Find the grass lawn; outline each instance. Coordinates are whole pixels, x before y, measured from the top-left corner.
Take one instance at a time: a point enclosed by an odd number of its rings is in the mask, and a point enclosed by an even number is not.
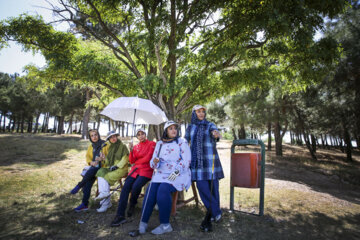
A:
[[[203,205],[197,206],[192,203],[180,208],[176,216],[171,218],[171,223],[175,231],[158,237],[148,233],[137,238],[144,239],[305,239],[360,239],[360,159],[359,152],[354,153],[354,163],[343,162],[344,155],[337,150],[318,150],[318,162],[312,161],[304,148],[284,145],[284,157],[276,157],[273,151],[267,152],[265,191],[265,215],[261,217],[239,212],[229,213],[229,204],[230,186],[229,182],[231,141],[221,140],[218,147],[226,178],[220,181],[221,203],[223,210],[223,218],[221,222],[213,225],[214,231],[210,233],[202,233],[198,229],[205,212]],[[105,213],[100,214],[95,211],[99,204],[92,200],[95,195],[96,187],[93,188],[89,211],[82,213],[76,213],[71,210],[81,202],[82,193],[73,196],[68,193],[80,179],[80,173],[85,163],[85,152],[89,142],[74,135],[59,136],[53,135],[11,134],[0,134],[0,168],[1,172],[0,179],[0,239],[133,239],[127,235],[129,231],[137,228],[141,212],[141,198],[138,204],[134,216],[124,225],[114,228],[109,226],[115,215],[119,193],[112,195],[112,207]],[[247,212],[258,212],[259,189],[235,189],[235,208]],[[149,223],[149,230],[159,225],[158,212],[154,211]],[[189,190],[185,195],[190,196],[193,192]],[[78,220],[85,221],[79,225]]]

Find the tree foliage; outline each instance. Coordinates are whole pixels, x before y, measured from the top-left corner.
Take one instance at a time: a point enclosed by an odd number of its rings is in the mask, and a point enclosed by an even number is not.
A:
[[[86,39],[95,41],[108,49],[107,55],[80,49],[78,54],[79,45],[69,33],[61,33],[55,32],[39,18],[27,16],[9,19],[1,24],[0,33],[2,40],[12,39],[24,44],[25,48],[41,49],[49,62],[49,66],[62,67],[80,74],[83,81],[92,80],[122,95],[133,95],[134,92],[151,100],[163,109],[170,118],[174,118],[196,103],[205,103],[235,91],[245,86],[249,88],[269,86],[274,82],[295,90],[300,89],[313,81],[314,72],[322,75],[338,53],[337,44],[329,37],[316,42],[313,39],[315,31],[323,27],[323,16],[333,17],[344,10],[347,5],[347,1],[280,1],[255,1],[235,0],[231,1],[197,0],[193,1],[159,0],[146,1],[124,0],[61,0],[61,8],[53,7],[62,21],[68,21],[74,24],[73,31],[82,35]],[[31,26],[39,27],[41,35],[36,31]]]

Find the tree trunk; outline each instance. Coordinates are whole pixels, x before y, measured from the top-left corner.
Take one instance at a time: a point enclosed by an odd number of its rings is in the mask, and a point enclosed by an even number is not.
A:
[[[6,111],[3,115],[4,120],[3,123],[3,132],[6,132]],[[10,116],[9,118],[9,123],[10,121]]]
[[[324,150],[325,146],[325,142],[322,134],[320,134],[321,144],[321,145]],[[320,147],[320,146],[319,145],[319,147]]]
[[[77,123],[77,119],[75,117],[75,134],[78,134]]]
[[[48,127],[50,114],[47,112],[46,114],[45,112],[44,120],[42,128],[42,132],[44,133],[48,132]]]
[[[87,139],[88,137],[88,123],[90,118],[91,106],[88,106],[88,107],[84,113],[83,117],[81,133],[82,133],[82,139]]]
[[[316,145],[316,139],[314,135],[313,134],[309,135],[311,136],[311,140],[312,148],[314,152],[315,154],[316,152],[316,147],[317,143]]]
[[[101,122],[101,119],[99,115],[98,117],[97,126],[96,130],[97,129],[98,132],[99,130]]]
[[[74,112],[72,112],[70,117],[69,124],[67,131],[67,134],[72,134],[72,126],[73,120]]]
[[[301,134],[297,133],[296,138],[296,143],[298,146],[302,146],[303,144],[301,136]]]
[[[274,128],[275,144],[276,156],[281,156],[283,155],[282,148],[282,143],[281,132],[280,134],[281,129],[280,124],[278,120],[277,121],[276,119]]]
[[[83,121],[80,121],[80,126],[79,127],[78,134],[81,134],[82,132],[83,125]]]
[[[89,105],[86,110],[83,117],[83,124],[82,135],[82,139],[87,139],[88,137],[88,123],[90,118],[91,106]],[[88,102],[90,100],[91,96],[90,90],[88,89],[86,89],[86,102]]]
[[[271,143],[272,145],[271,132],[271,122],[268,122],[268,143],[267,150],[270,151],[271,151],[272,148]]]
[[[311,155],[314,160],[317,160],[317,158],[310,142],[309,136],[308,135],[305,131],[304,129],[303,134],[303,135],[305,142],[305,143]]]
[[[302,114],[301,113],[299,109],[295,109],[296,114],[298,119],[299,126],[302,131],[305,143],[311,155],[314,160],[317,160],[317,158],[314,151],[313,150],[312,145],[310,143],[309,137],[305,130],[305,125]]]
[[[342,153],[345,153],[345,149],[343,143],[343,139],[341,138],[338,139],[339,145],[339,147]]]
[[[242,122],[241,127],[239,130],[239,139],[246,139],[246,133],[244,124]]]
[[[236,140],[237,139],[236,132],[234,128],[231,128],[234,140]]]
[[[35,125],[34,129],[34,133],[37,133],[38,131],[38,127],[40,115],[42,113],[39,112],[36,116]]]
[[[334,139],[332,135],[330,135],[330,139],[331,147],[335,147],[335,144]]]
[[[294,145],[295,140],[294,139],[294,135],[292,131],[291,130],[289,131],[290,137],[290,144],[293,145]]]
[[[54,116],[53,130],[51,131],[54,133],[56,133],[57,127],[57,116]]]
[[[1,114],[0,117],[0,127],[1,131],[5,132],[5,119],[5,115]],[[2,129],[1,127],[2,119],[4,115],[4,123],[3,126],[4,126]]]
[[[325,145],[327,149],[330,149],[327,138],[327,134],[324,135]]]
[[[109,118],[108,123],[108,131],[111,131],[111,120]],[[124,138],[124,135],[123,136]]]
[[[61,135],[62,133],[63,135],[64,123],[65,116],[59,116],[59,117],[58,123],[57,134]]]
[[[125,135],[125,122],[121,122],[121,134],[123,138]]]
[[[11,132],[14,132],[17,119],[14,115],[13,120],[13,124],[11,130]]]
[[[126,137],[130,136],[128,135],[129,129],[129,123],[126,123]]]
[[[32,133],[32,117],[28,119],[28,126],[27,131],[28,133]]]
[[[155,125],[149,125],[148,134],[147,138],[149,138],[147,139],[151,141],[155,139],[156,139],[156,130]]]
[[[115,132],[119,132],[120,128],[120,122],[118,121],[115,122],[116,125]]]
[[[17,121],[16,132],[19,133],[20,129],[21,121],[21,117],[20,120]]]
[[[360,144],[359,146],[360,142],[360,137],[359,128],[357,127],[354,132],[354,137],[356,142],[357,148],[358,149],[360,150]]]
[[[352,161],[352,145],[350,135],[347,127],[346,120],[343,116],[342,122],[343,132],[345,147],[345,149],[347,157],[347,161]]]
[[[24,133],[24,120],[25,122],[23,115],[21,118],[21,128],[20,129],[21,133]]]
[[[11,123],[15,123],[13,121],[13,119],[10,115],[9,117],[9,121],[8,128],[8,132],[12,131],[11,130]]]

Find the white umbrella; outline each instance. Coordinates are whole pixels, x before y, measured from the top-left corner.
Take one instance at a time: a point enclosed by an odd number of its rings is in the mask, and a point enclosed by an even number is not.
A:
[[[100,114],[104,115],[116,121],[123,121],[135,124],[151,124],[158,125],[168,120],[164,112],[157,106],[149,100],[136,97],[121,97],[116,99],[107,106],[105,108]]]

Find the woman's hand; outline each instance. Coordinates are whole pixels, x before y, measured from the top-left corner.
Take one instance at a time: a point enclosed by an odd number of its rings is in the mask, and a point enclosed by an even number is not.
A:
[[[90,162],[90,164],[91,166],[96,167],[99,163],[99,161],[95,160],[97,161],[94,161]]]
[[[160,160],[158,159],[160,158],[154,158],[153,162],[155,166],[156,167]]]
[[[129,143],[129,150],[132,151],[133,149],[133,143]]]
[[[213,137],[216,139],[221,137],[220,133],[216,130],[213,130],[212,133]]]

